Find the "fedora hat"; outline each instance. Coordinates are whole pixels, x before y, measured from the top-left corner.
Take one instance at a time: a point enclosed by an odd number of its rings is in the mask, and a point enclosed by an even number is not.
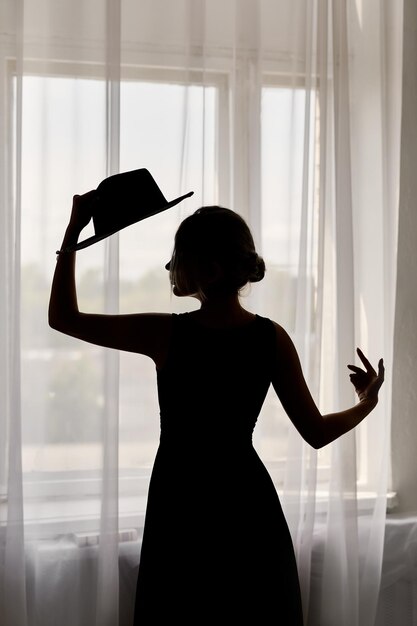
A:
[[[97,187],[97,200],[92,217],[95,235],[67,248],[68,251],[76,251],[87,247],[111,235],[132,224],[163,211],[177,204],[195,192],[190,192],[168,202],[150,173],[146,168],[134,170],[113,175],[103,180]]]

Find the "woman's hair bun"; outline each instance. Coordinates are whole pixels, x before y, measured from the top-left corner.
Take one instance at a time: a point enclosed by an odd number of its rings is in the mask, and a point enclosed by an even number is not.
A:
[[[257,282],[261,281],[264,277],[265,273],[265,263],[262,257],[255,252],[253,256],[252,266],[248,274],[248,281],[254,283],[252,282]]]

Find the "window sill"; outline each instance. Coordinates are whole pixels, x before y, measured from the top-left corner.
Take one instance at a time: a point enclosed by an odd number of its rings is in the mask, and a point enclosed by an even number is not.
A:
[[[48,539],[69,536],[79,545],[93,545],[98,542],[98,531],[100,527],[100,511],[101,501],[98,497],[90,497],[74,499],[62,498],[52,498],[41,501],[37,500],[25,502],[25,541]],[[133,531],[143,529],[147,496],[144,494],[139,496],[119,498],[119,530],[120,542],[138,539],[138,534]],[[363,515],[373,508],[377,495],[371,491],[358,493],[358,514]],[[321,517],[325,516],[328,506],[328,492],[318,490],[316,501],[316,514]],[[387,497],[386,509],[387,513],[393,513],[398,505],[398,500],[396,492],[388,492]],[[6,526],[6,506],[0,504],[0,530]],[[281,501],[284,500],[282,493],[278,490]]]
[[[25,515],[24,532],[26,541],[56,538],[63,536],[90,534],[97,535],[100,525],[100,515],[101,499],[88,497],[77,499],[63,499],[53,498],[41,501],[37,500],[25,502]],[[124,497],[119,498],[118,514],[119,518],[119,528],[120,532],[130,529],[143,529],[146,504],[146,496]],[[6,525],[6,506],[0,503],[0,534]]]

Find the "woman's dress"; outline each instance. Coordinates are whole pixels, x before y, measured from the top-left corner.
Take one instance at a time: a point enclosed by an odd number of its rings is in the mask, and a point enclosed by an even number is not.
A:
[[[134,624],[138,626],[159,625],[241,624],[302,626],[301,602],[296,563],[290,533],[271,477],[252,445],[252,433],[271,381],[271,371],[276,344],[274,324],[267,318],[257,316],[243,326],[219,329],[203,326],[189,313],[172,316],[172,334],[167,362],[157,373],[161,433],[149,488],[136,595]]]

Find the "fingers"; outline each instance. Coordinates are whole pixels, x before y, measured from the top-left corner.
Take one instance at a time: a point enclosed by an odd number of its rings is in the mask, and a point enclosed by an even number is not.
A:
[[[98,193],[96,189],[94,189],[82,194],[75,194],[73,197],[73,201],[74,203],[78,203],[86,201],[92,201],[98,198]]]
[[[346,366],[356,374],[354,375],[359,375],[367,373],[371,373],[372,375],[377,376],[383,381],[384,380],[385,370],[384,365],[382,357],[378,363],[378,375],[377,373],[369,361],[365,356],[361,350],[357,347],[357,352],[359,356],[366,368],[366,372],[361,368],[351,364],[349,364]]]
[[[357,353],[362,362],[365,366],[367,372],[370,372],[376,376],[377,375],[375,370],[369,361],[360,349],[361,348],[357,348]]]
[[[383,362],[383,359],[381,358],[378,363],[378,376],[383,382],[385,375],[385,370]]]

